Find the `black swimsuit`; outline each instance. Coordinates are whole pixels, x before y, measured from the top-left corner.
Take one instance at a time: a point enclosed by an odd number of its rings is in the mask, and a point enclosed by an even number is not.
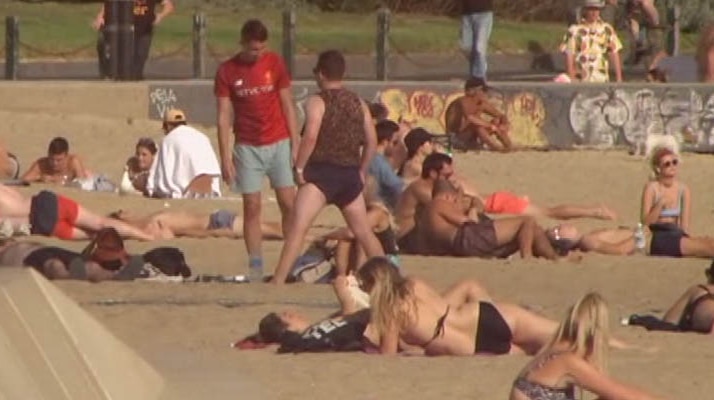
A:
[[[511,348],[511,343],[513,335],[508,325],[494,305],[487,302],[479,302],[480,309],[475,340],[475,354],[483,353],[500,355],[503,354],[508,354]]]
[[[714,294],[709,290],[707,286],[699,285],[698,287],[705,291],[705,293],[699,296],[689,303],[687,305],[684,310],[681,318],[678,325],[681,331],[698,331],[704,333],[709,333],[709,330],[704,331],[700,330],[695,330],[693,326],[693,317],[696,310],[699,305],[704,302],[708,300],[714,300]]]

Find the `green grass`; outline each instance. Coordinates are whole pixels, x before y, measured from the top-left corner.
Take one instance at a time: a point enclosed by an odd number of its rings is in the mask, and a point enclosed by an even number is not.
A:
[[[14,15],[20,17],[20,38],[22,43],[21,54],[22,58],[86,58],[95,56],[94,45],[97,37],[90,25],[98,10],[98,4],[85,4],[29,3],[3,0],[0,6],[0,16]],[[281,49],[281,9],[251,9],[250,11],[225,7],[181,8],[181,1],[177,1],[178,10],[162,23],[155,36],[151,57],[174,56],[189,56],[191,52],[192,15],[199,9],[207,15],[209,52],[216,57],[224,57],[236,51],[240,26],[246,19],[256,17],[262,19],[272,32],[270,43],[274,49]],[[326,48],[336,48],[352,54],[368,54],[374,52],[376,32],[376,15],[360,15],[299,10],[297,16],[297,49],[299,53],[314,53]],[[393,14],[391,36],[392,48],[398,52],[434,52],[449,53],[458,50],[459,20],[436,16]],[[546,51],[554,51],[565,30],[564,24],[511,22],[497,18],[490,46],[493,52],[523,53],[528,51],[529,43],[535,42]],[[682,44],[684,52],[692,52],[697,36],[690,34],[683,37]]]

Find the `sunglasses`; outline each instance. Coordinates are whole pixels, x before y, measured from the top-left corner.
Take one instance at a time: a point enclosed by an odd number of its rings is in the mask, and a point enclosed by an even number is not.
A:
[[[667,168],[671,166],[677,166],[679,162],[678,163],[678,159],[672,159],[674,160],[667,161],[661,164],[660,166],[663,168]]]

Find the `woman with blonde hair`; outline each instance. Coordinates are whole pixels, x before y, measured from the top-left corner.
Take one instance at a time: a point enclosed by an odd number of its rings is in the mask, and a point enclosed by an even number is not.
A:
[[[509,400],[575,400],[575,388],[584,389],[595,394],[603,399],[621,399],[654,400],[655,397],[641,390],[620,382],[606,375],[606,355],[609,339],[609,315],[607,306],[603,298],[598,293],[588,293],[576,302],[568,311],[551,342],[523,369],[514,382]]]
[[[652,234],[650,246],[650,255],[673,257],[714,257],[714,238],[706,237],[693,237],[689,235],[689,228],[691,216],[691,193],[689,187],[678,180],[679,157],[670,147],[658,147],[653,150],[651,160],[651,167],[655,177],[648,181],[643,188],[641,208],[641,218],[642,224],[648,226]]]
[[[376,332],[377,346],[382,354],[394,354],[401,348],[419,348],[427,355],[467,355],[490,354],[495,355],[517,353],[535,354],[546,344],[556,330],[557,323],[535,314],[517,305],[492,301],[484,289],[476,282],[468,280],[458,282],[444,293],[439,293],[422,279],[402,276],[394,265],[385,257],[376,257],[367,261],[357,272],[357,278],[361,289],[370,295],[371,326]]]

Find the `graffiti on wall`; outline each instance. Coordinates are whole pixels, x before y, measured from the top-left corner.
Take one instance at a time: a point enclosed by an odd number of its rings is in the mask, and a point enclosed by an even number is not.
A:
[[[175,107],[178,101],[176,94],[172,88],[159,87],[152,89],[149,95],[151,104],[155,109],[160,117],[164,118],[163,117],[166,111]]]
[[[444,94],[426,90],[417,90],[409,92],[396,88],[379,91],[373,100],[385,105],[389,111],[389,119],[396,121],[401,120],[407,121],[416,127],[422,127],[434,133],[443,133],[447,131],[446,124],[446,115],[450,104],[457,100],[464,94],[460,91]],[[507,95],[500,91],[492,89],[489,93],[490,102],[499,110],[508,116],[511,127],[511,134],[514,144],[522,146],[544,146],[548,144],[547,138],[542,129],[547,116],[544,102],[538,94],[530,92],[519,92],[512,95]]]
[[[673,135],[679,142],[692,147],[709,147],[714,145],[714,95],[710,95],[706,98],[694,90],[682,88],[669,88],[658,94],[648,88],[636,90],[613,89],[609,91],[577,93],[570,104],[569,119],[574,134],[580,143],[597,146],[630,145],[643,143],[648,135]]]

